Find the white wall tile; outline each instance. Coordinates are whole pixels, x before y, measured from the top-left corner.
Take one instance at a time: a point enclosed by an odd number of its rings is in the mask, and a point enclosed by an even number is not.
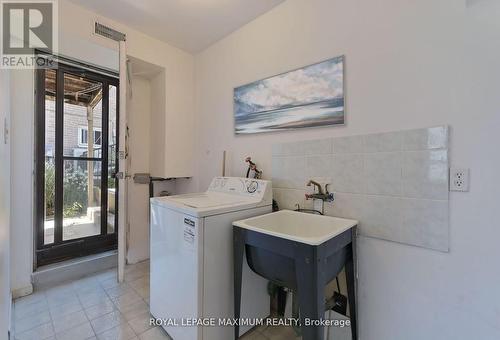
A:
[[[364,146],[364,152],[370,153],[371,152],[383,152],[400,151],[402,150],[403,136],[403,132],[390,132],[386,133],[371,134],[363,136]]]
[[[319,177],[326,178],[331,176],[332,162],[332,155],[315,155],[313,156],[306,156],[306,180],[307,180]]]
[[[443,251],[448,251],[448,126],[356,136],[281,144],[273,147],[273,189],[274,197],[282,209],[295,209],[297,203],[306,208],[312,207],[312,202],[305,200],[303,196],[309,190],[304,186],[308,179],[314,179],[322,183],[331,183],[330,190],[335,193],[335,202],[325,204],[325,213],[329,215],[356,219],[360,221],[360,231],[363,235]]]
[[[365,194],[388,195],[396,196],[401,194],[402,154],[399,152],[385,152],[383,153],[378,153],[366,154],[364,157],[364,170]]]
[[[291,156],[289,157],[274,157],[272,165],[272,181],[274,187],[283,188],[290,188],[303,189],[306,181],[306,164],[304,156]]]
[[[336,154],[333,156],[332,173],[331,177],[332,179],[332,189],[337,192],[358,193],[363,193],[363,177],[363,154]]]
[[[364,151],[364,147],[363,136],[348,136],[346,137],[339,137],[333,139],[333,153],[361,153]]]
[[[312,201],[305,199],[305,190],[291,189],[273,188],[273,197],[278,203],[280,209],[287,209],[292,210],[296,209],[296,204],[299,204],[301,208],[307,208],[307,209],[312,207]]]
[[[359,228],[360,233],[364,235],[389,240],[398,241],[402,241],[402,217],[402,203],[400,198],[383,196],[365,196],[362,212],[362,222]]]
[[[403,150],[422,150],[444,148],[448,147],[448,126],[438,126],[429,128],[419,129],[404,131],[403,136]]]
[[[403,167],[403,186],[402,192],[403,196],[413,198],[422,198],[444,200],[448,199],[449,168],[448,165],[448,152],[446,148],[441,150],[421,151],[407,152],[404,154]]]
[[[275,156],[285,156],[304,155],[304,143],[301,141],[297,142],[276,144],[272,144],[272,155]]]
[[[314,140],[308,140],[303,142],[302,151],[303,149],[304,155],[324,155],[331,154],[333,151],[333,141],[330,137],[326,139]]]
[[[334,216],[353,219],[360,221],[362,224],[363,216],[363,209],[365,205],[365,196],[363,195],[346,193],[342,193],[334,193],[334,202],[325,202],[325,215]]]
[[[449,250],[448,201],[427,200],[413,199],[402,199],[403,222],[402,225],[405,231],[406,240],[402,242],[443,251]]]

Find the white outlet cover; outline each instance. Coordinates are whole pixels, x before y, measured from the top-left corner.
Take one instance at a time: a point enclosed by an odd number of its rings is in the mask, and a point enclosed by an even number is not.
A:
[[[469,191],[470,179],[470,170],[467,168],[451,168],[450,171],[450,191],[465,192]]]

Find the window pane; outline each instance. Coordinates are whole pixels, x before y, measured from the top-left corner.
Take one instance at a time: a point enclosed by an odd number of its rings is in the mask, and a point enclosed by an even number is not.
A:
[[[100,234],[101,226],[101,161],[65,160],[64,165],[63,209],[63,241]]]
[[[118,181],[114,178],[114,174],[118,171],[117,164],[117,110],[117,88],[111,85],[109,88],[109,103],[108,146],[108,213],[108,233],[115,233],[115,222],[117,219],[117,185]]]
[[[46,70],[45,77],[45,87],[46,91],[45,96],[45,173],[44,180],[45,184],[44,191],[44,245],[54,243],[54,218],[55,196],[55,111],[55,84],[56,74],[54,70]]]
[[[94,130],[94,144],[101,146],[102,144],[102,132],[98,130]]]
[[[76,157],[101,157],[101,143],[96,143],[95,138],[89,138],[89,131],[93,131],[100,130],[102,126],[102,83],[69,74],[64,74],[64,155]]]

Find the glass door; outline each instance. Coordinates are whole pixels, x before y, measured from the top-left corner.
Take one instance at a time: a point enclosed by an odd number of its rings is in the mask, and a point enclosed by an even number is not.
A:
[[[117,247],[117,179],[113,176],[117,173],[118,131],[118,80],[114,77],[59,63],[57,69],[37,69],[36,80],[37,164],[36,189],[37,203],[36,212],[37,266],[76,257],[113,249]]]

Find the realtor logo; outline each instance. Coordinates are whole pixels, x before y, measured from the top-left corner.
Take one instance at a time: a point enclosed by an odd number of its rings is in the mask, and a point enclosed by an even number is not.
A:
[[[37,1],[1,0],[1,14],[2,22],[1,27],[2,31],[1,36],[2,40],[1,47],[1,62],[0,67],[5,68],[33,68],[39,66],[44,66],[47,61],[45,58],[36,58],[34,54],[36,49],[53,54],[57,53],[57,5],[55,1],[48,0],[42,1]]]

